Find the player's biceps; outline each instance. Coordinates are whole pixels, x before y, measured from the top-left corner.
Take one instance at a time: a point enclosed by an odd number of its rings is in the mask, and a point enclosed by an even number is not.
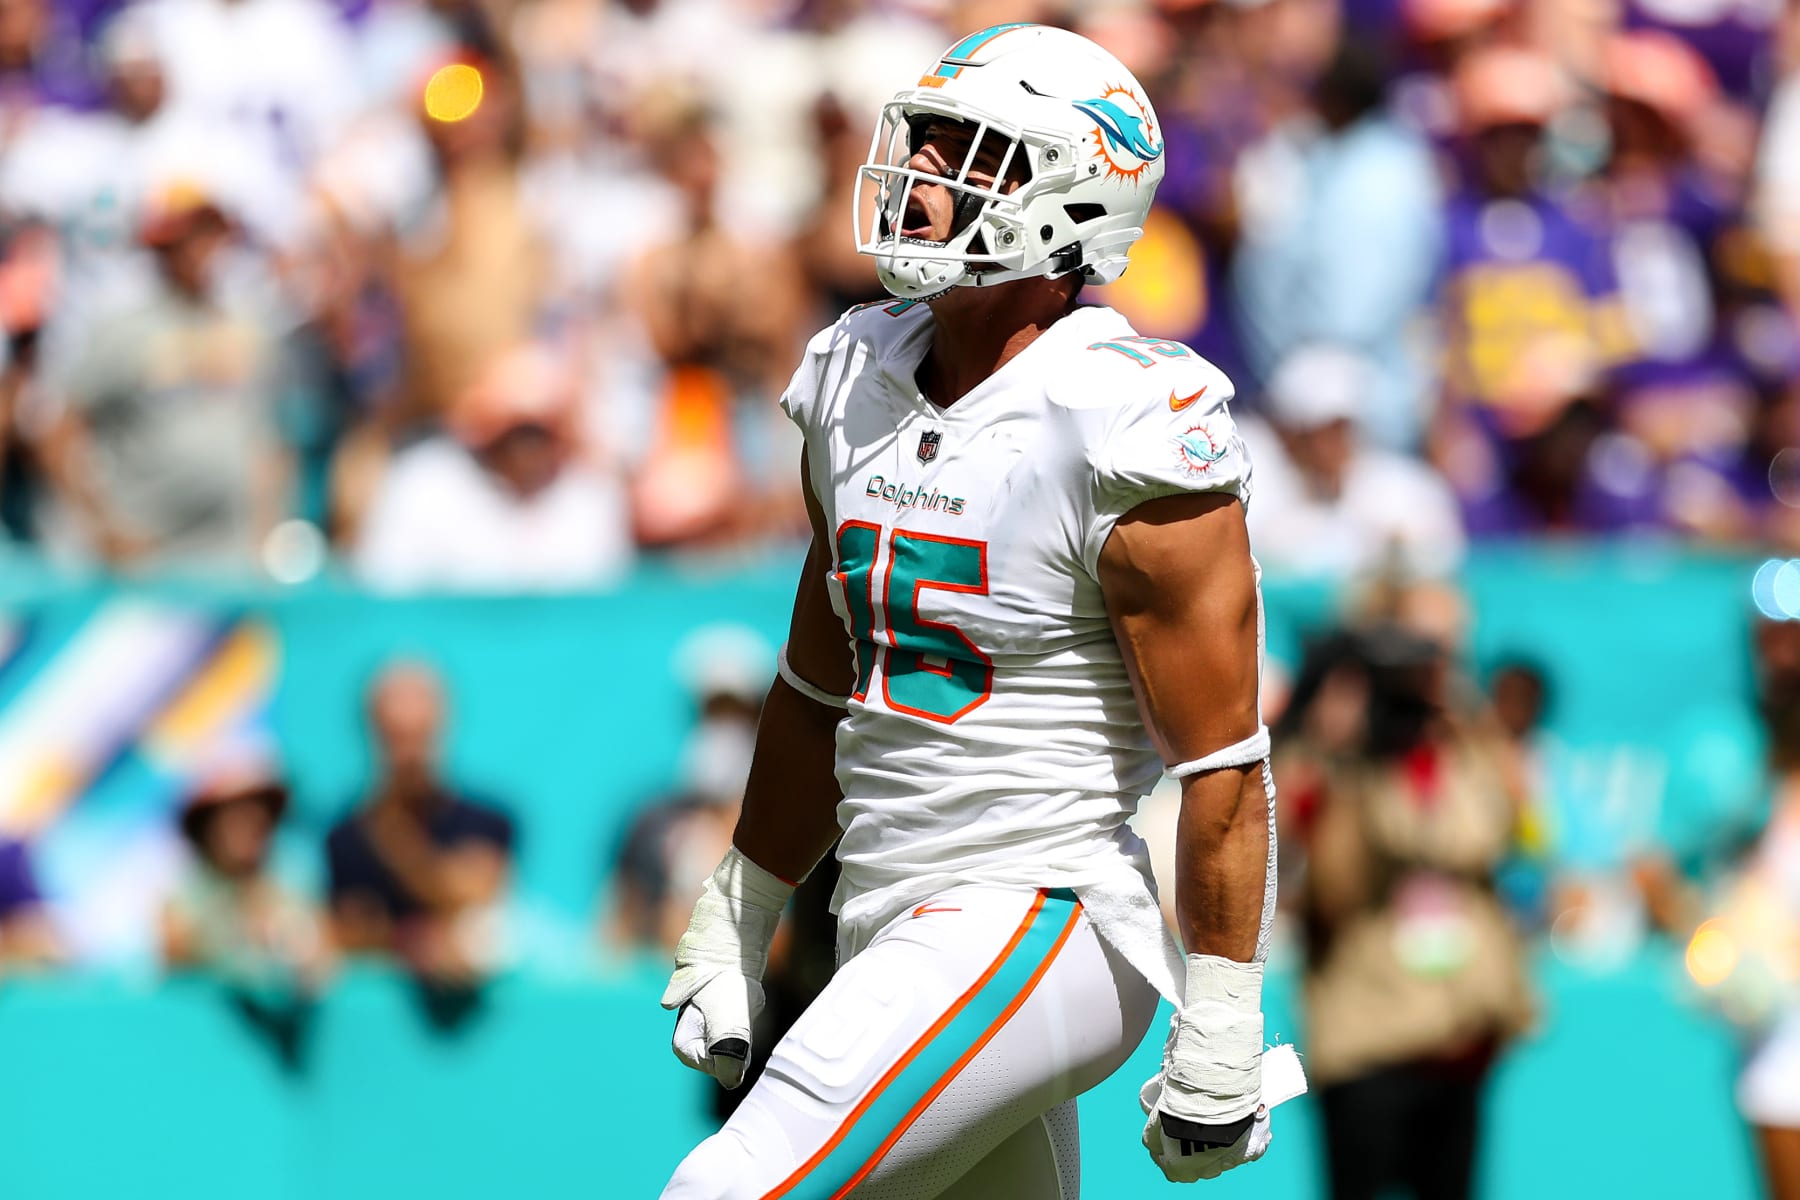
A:
[[[789,667],[804,680],[829,693],[846,696],[854,689],[855,667],[843,621],[833,606],[828,581],[830,559],[815,541],[805,563],[791,618],[786,653]]]
[[[1170,763],[1201,757],[1252,734],[1260,721],[1257,705],[1257,644],[1253,590],[1246,615],[1240,617],[1234,604],[1193,602],[1172,612],[1129,615],[1115,622],[1142,716],[1157,748]]]

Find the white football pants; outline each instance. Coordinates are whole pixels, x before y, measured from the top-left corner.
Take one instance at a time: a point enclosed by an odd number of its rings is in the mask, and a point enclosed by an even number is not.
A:
[[[842,965],[830,984],[775,1049],[763,1075],[724,1128],[689,1153],[662,1194],[671,1200],[1077,1200],[1080,1178],[1075,1097],[1112,1074],[1139,1044],[1154,1014],[1158,996],[1143,978],[1098,937],[1073,893],[968,887],[950,890],[894,919]]]

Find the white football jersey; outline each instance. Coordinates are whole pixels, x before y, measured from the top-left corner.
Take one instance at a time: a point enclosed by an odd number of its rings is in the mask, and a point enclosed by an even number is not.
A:
[[[1250,464],[1227,408],[1233,386],[1218,369],[1178,343],[1139,336],[1122,315],[1103,307],[1077,309],[947,410],[923,398],[914,379],[934,330],[928,306],[896,300],[855,309],[815,337],[781,405],[805,433],[811,483],[833,537],[832,601],[849,632],[857,670],[854,694],[838,732],[842,881],[835,906],[847,923],[891,912],[956,881],[1078,887],[1104,851],[1115,861],[1123,824],[1164,767],[1147,738],[1097,581],[1097,560],[1115,521],[1143,501],[1175,493],[1222,491],[1248,500]]]

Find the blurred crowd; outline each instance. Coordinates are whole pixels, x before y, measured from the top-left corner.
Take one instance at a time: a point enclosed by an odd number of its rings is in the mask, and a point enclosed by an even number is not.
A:
[[[1430,578],[1456,566],[1468,539],[1570,532],[1649,532],[1714,543],[1800,547],[1800,202],[1800,12],[1775,0],[1109,0],[3,0],[0,19],[0,514],[7,537],[67,566],[305,578],[338,561],[381,589],[531,590],[606,586],[645,548],[754,548],[804,535],[793,436],[774,405],[808,333],[880,289],[851,242],[852,183],[878,103],[964,31],[1006,19],[1069,23],[1113,49],[1148,85],[1169,143],[1169,172],[1128,276],[1101,296],[1149,332],[1188,341],[1236,378],[1258,460],[1257,547],[1274,571],[1333,579],[1391,567]]]
[[[423,662],[401,660],[384,665],[367,685],[365,718],[375,769],[363,791],[306,854],[318,867],[295,864],[293,831],[283,831],[290,800],[289,772],[273,742],[249,730],[213,746],[172,814],[170,836],[181,847],[157,897],[154,948],[164,970],[213,978],[288,1068],[304,1067],[308,1019],[319,994],[351,959],[385,961],[415,980],[422,1015],[435,1030],[453,1032],[481,1009],[485,985],[511,953],[501,929],[515,853],[516,822],[504,803],[467,794],[444,774],[449,716],[447,691],[435,670]],[[69,920],[38,883],[30,844],[0,837],[0,976],[55,970],[80,954],[65,936]]]

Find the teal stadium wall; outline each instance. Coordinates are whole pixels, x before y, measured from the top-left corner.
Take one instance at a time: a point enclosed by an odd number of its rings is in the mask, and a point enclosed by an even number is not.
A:
[[[748,569],[647,571],[619,594],[578,598],[373,600],[330,582],[296,590],[231,594],[174,586],[143,593],[57,583],[24,566],[0,566],[0,609],[15,648],[0,666],[0,736],[96,621],[122,604],[199,615],[225,632],[248,620],[271,633],[280,655],[267,680],[230,694],[230,721],[268,724],[285,745],[298,785],[289,849],[300,857],[355,794],[368,769],[356,697],[372,666],[391,653],[421,654],[443,665],[456,695],[455,776],[513,806],[524,829],[514,921],[522,959],[496,982],[486,1009],[454,1040],[425,1033],[404,983],[375,968],[356,968],[323,1000],[309,1069],[285,1075],[205,980],[160,981],[142,968],[0,982],[0,1197],[24,1200],[427,1197],[452,1200],[513,1196],[651,1197],[683,1151],[706,1132],[701,1082],[669,1057],[659,964],[600,960],[588,940],[604,859],[630,811],[665,784],[689,713],[668,661],[683,633],[710,620],[737,619],[779,637],[797,562]],[[1748,705],[1748,564],[1647,550],[1565,548],[1484,551],[1465,579],[1479,615],[1472,650],[1477,666],[1525,653],[1551,668],[1558,688],[1551,730],[1577,763],[1628,752],[1653,765],[1654,790],[1628,822],[1586,829],[1588,859],[1604,861],[1617,841],[1651,832],[1683,850],[1704,846],[1712,831],[1756,816],[1758,744]],[[1750,1150],[1729,1100],[1738,1048],[1686,989],[1678,949],[1654,944],[1604,973],[1540,952],[1541,1028],[1504,1063],[1493,1094],[1482,1176],[1490,1198],[1755,1196]],[[128,738],[46,834],[43,850],[52,884],[76,880],[166,814],[185,762],[165,731]],[[1159,1195],[1166,1189],[1137,1145],[1136,1084],[1154,1068],[1159,1038],[1082,1106],[1089,1200]],[[1312,1111],[1304,1101],[1283,1112],[1266,1162],[1207,1187],[1208,1196],[1309,1197],[1321,1194]],[[1270,581],[1270,650],[1291,660],[1302,632],[1330,611],[1328,595]],[[1285,973],[1272,988],[1269,1028],[1304,1042]]]

